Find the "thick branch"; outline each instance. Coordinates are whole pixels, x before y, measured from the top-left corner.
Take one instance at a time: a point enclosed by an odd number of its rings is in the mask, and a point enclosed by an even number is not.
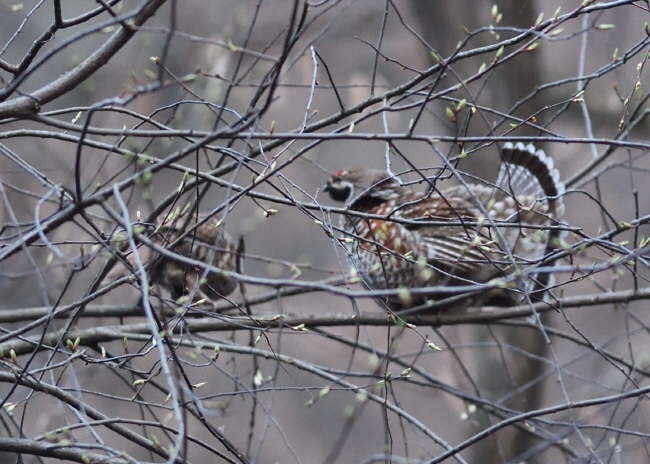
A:
[[[137,12],[127,26],[122,25],[102,47],[77,66],[46,86],[26,96],[22,96],[0,104],[0,119],[30,115],[39,111],[41,106],[63,95],[76,87],[107,63],[135,34],[140,26],[146,22],[164,4],[166,0],[151,0]]]

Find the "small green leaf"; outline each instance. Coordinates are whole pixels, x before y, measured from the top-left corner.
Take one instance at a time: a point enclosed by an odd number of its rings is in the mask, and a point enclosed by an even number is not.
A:
[[[527,51],[529,51],[527,52],[533,51],[538,48],[541,43],[541,40],[537,40],[535,41],[524,50]]]
[[[322,398],[328,395],[332,387],[328,386],[322,389],[321,390],[318,395],[318,398]]]
[[[427,346],[434,351],[442,351],[442,349],[437,346],[433,343],[429,341],[427,341]]]
[[[456,117],[453,110],[451,108],[447,107],[446,106],[445,111],[446,115],[449,120],[453,122],[456,122]]]

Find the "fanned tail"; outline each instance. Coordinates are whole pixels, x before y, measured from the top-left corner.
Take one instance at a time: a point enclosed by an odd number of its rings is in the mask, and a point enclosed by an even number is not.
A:
[[[526,146],[522,143],[507,143],[502,147],[503,161],[500,167],[496,183],[495,199],[517,196],[530,196],[548,205],[549,225],[560,225],[559,218],[564,214],[564,207],[562,196],[565,192],[565,186],[560,180],[560,175],[558,170],[554,168],[553,160],[545,154],[543,150],[538,150],[531,144]],[[532,276],[533,281],[527,281],[528,291],[539,292],[537,298],[544,294],[546,289],[554,284],[554,276],[549,273],[540,273]],[[549,231],[544,255],[550,254],[557,246],[557,240],[563,235],[561,230],[554,228]]]
[[[512,143],[506,143],[502,148],[503,159],[497,178],[496,185],[499,190],[495,195],[497,199],[513,195],[529,195],[539,199],[545,199],[549,205],[549,212],[555,220],[563,215],[564,207],[561,196],[565,193],[565,186],[560,180],[559,171],[554,168],[553,160],[545,154],[543,150],[536,150],[533,144],[526,146],[520,142],[513,146]]]

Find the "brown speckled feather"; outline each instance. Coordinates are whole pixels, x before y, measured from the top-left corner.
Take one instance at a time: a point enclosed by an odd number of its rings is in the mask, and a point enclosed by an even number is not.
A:
[[[346,234],[356,239],[348,248],[351,264],[366,284],[373,289],[406,289],[489,282],[493,278],[506,276],[516,270],[541,260],[550,246],[551,232],[525,227],[554,223],[564,210],[560,196],[565,192],[549,157],[529,146],[507,144],[503,150],[504,159],[495,185],[480,184],[458,185],[428,194],[414,192],[404,187],[386,172],[362,168],[355,168],[335,174],[325,187],[333,199],[346,202],[351,211],[381,216],[386,219],[373,219],[347,215],[342,218],[342,227]],[[519,287],[519,292],[530,292],[539,285],[534,275]],[[411,299],[407,304],[418,304],[438,296],[433,289],[431,293]],[[392,309],[398,310],[405,306],[404,302],[393,298],[386,301]],[[522,299],[513,292],[507,293],[514,304]],[[503,227],[504,223],[519,227]]]
[[[148,268],[149,279],[151,283],[158,284],[169,290],[174,300],[184,295],[193,295],[195,299],[207,298],[214,301],[222,298],[233,292],[237,285],[236,281],[221,272],[211,270],[206,272],[205,268],[195,267],[182,262],[182,257],[187,257],[218,269],[235,272],[237,261],[237,245],[230,235],[223,229],[219,215],[208,216],[203,214],[189,216],[185,215],[174,218],[168,218],[156,225],[156,229],[149,238],[158,245],[167,248],[181,259],[175,259],[160,255],[154,250],[143,244],[138,248],[140,259]],[[130,270],[123,264],[119,263],[108,275],[106,280],[113,280],[128,274]],[[131,267],[134,267],[135,259],[133,255],[129,255],[127,259]]]

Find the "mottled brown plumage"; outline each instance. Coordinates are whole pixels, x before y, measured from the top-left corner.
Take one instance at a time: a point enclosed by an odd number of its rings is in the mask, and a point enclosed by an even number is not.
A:
[[[163,256],[143,243],[138,249],[140,260],[148,269],[149,282],[160,286],[170,291],[171,296],[174,300],[186,295],[192,295],[195,300],[204,298],[214,301],[222,298],[233,292],[237,285],[236,281],[218,270],[235,271],[237,263],[237,244],[229,234],[222,228],[220,216],[216,215],[208,216],[204,214],[185,214],[178,217],[167,217],[158,222],[148,238],[156,244],[166,248],[181,259],[174,259],[167,256]],[[119,263],[108,275],[107,280],[113,280],[128,274],[136,262],[135,257],[131,254],[126,258],[130,266]],[[202,267],[190,265],[182,262],[182,257],[190,258],[217,269],[207,271]]]
[[[484,283],[528,268],[541,260],[552,247],[551,238],[559,236],[558,231],[526,227],[556,224],[564,209],[561,198],[564,188],[550,158],[532,146],[506,144],[503,148],[503,161],[495,184],[469,184],[454,186],[428,193],[416,193],[403,186],[386,172],[362,167],[338,172],[330,179],[325,188],[334,200],[345,202],[350,211],[375,215],[383,219],[373,219],[350,215],[343,215],[341,226],[346,235],[354,239],[347,247],[352,267],[371,289],[408,289]],[[523,302],[523,293],[541,289],[547,282],[549,274],[528,273],[526,278],[510,282],[514,289],[507,291],[493,291],[473,300],[479,304],[489,299],[504,304]],[[424,303],[428,300],[439,299],[444,295],[432,288],[431,292],[417,295],[405,290],[400,296],[383,300],[393,311]],[[427,221],[445,222],[449,224],[431,226]],[[518,227],[493,227],[499,224],[512,224]]]

